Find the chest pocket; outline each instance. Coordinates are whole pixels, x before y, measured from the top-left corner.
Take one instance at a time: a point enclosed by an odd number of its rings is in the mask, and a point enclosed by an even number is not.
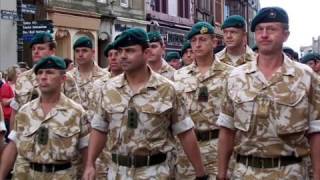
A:
[[[254,114],[255,108],[255,104],[254,99],[255,101],[255,95],[247,96],[236,95],[234,98],[234,124],[236,128],[242,131],[246,131],[245,132],[249,131],[251,123],[252,123],[252,115]]]
[[[278,111],[278,115],[276,120],[277,124],[277,130],[278,134],[282,135],[287,134],[291,134],[300,132],[304,132],[309,129],[308,128],[308,114],[309,110],[308,99],[305,93],[299,93],[291,92],[288,96],[283,96],[275,97],[275,110]]]
[[[52,134],[51,146],[52,150],[52,158],[55,160],[59,160],[68,161],[74,159],[79,152],[78,146],[79,147],[80,128],[75,126],[73,127],[55,127],[51,128]]]
[[[144,135],[144,137],[147,137],[148,141],[152,143],[156,143],[159,139],[165,138],[169,128],[171,124],[171,120],[172,114],[173,109],[172,102],[165,100],[161,100],[161,99],[158,101],[149,103],[141,107],[141,113],[139,113],[139,119],[138,128],[141,127],[140,130]]]
[[[108,128],[109,133],[108,134],[107,147],[110,150],[118,143],[120,135],[121,127],[123,125],[125,126],[125,124],[123,124],[124,118],[126,107],[122,105],[117,105],[119,106],[113,106],[106,110],[107,112],[107,114],[106,115],[109,121],[109,130]]]
[[[35,147],[36,141],[35,143],[37,129],[25,129],[21,134],[20,138],[18,139],[21,140],[17,144],[18,153],[23,157],[29,160],[31,160],[35,158],[39,153],[40,152],[35,152]]]

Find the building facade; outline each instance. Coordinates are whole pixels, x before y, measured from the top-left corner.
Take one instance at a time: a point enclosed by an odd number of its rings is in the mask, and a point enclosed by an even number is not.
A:
[[[221,31],[221,26],[224,20],[224,6],[225,0],[195,0],[194,3],[194,20],[195,22],[202,21],[206,21],[210,23],[215,26],[215,31],[216,37],[218,41],[218,44],[222,44],[223,36],[222,29]]]
[[[191,27],[194,23],[193,16],[193,4],[194,4],[192,0],[146,0],[146,20],[149,21],[150,25],[148,25],[148,31],[159,31],[163,37],[166,47],[166,52],[174,51],[179,52],[183,43],[185,39],[185,34],[189,31]]]
[[[246,20],[247,24],[248,36],[248,42],[247,42],[251,47],[255,44],[254,37],[254,32],[253,34],[250,30],[250,25],[253,19],[257,12],[260,8],[260,1],[258,0],[225,0],[224,11],[224,18],[226,18],[231,15],[239,15],[243,16]]]
[[[17,62],[17,37],[16,33],[17,29],[17,24],[16,19],[17,21],[16,10],[16,1],[6,0],[0,0],[0,53],[0,70],[4,70]]]

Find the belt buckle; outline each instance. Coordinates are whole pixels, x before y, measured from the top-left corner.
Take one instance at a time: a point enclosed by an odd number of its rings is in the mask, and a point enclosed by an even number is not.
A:
[[[135,160],[134,156],[132,155],[130,156],[131,164],[131,168],[134,168]]]
[[[147,158],[147,166],[150,166],[150,155],[148,155]]]
[[[51,170],[52,173],[56,172],[55,171],[55,165],[52,165]]]
[[[267,163],[267,159],[260,158],[262,159],[260,159],[261,167],[263,170],[265,166],[264,165],[266,161]]]

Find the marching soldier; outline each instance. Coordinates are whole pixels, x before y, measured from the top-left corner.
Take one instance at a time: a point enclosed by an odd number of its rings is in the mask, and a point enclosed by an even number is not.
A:
[[[162,58],[165,52],[165,45],[160,33],[161,32],[155,31],[153,32],[148,32],[148,36],[150,45],[150,48],[151,54],[148,60],[148,64],[154,72],[156,72],[165,77],[171,80],[173,79],[173,76],[175,69],[172,67]]]
[[[192,63],[194,60],[194,55],[192,51],[191,45],[189,41],[185,41],[181,49],[182,63],[183,66],[187,66],[191,64],[192,64]]]
[[[94,91],[94,83],[97,79],[106,78],[110,78],[110,73],[104,70],[97,65],[94,61],[94,57],[95,51],[92,41],[89,37],[85,36],[81,36],[74,42],[73,46],[75,57],[75,61],[77,66],[70,71],[70,73],[75,80],[80,97],[81,104],[83,108],[87,111],[89,121],[91,121],[93,116],[95,112],[96,102],[94,101],[93,94],[89,92]],[[105,157],[100,156],[98,160],[97,167],[98,174],[97,179],[106,179],[106,163],[100,163],[101,158],[105,160]],[[80,179],[83,173],[79,173],[79,177]],[[83,171],[80,166],[79,172]],[[78,165],[82,163],[77,162]],[[77,161],[81,161],[80,159]]]
[[[251,61],[255,58],[255,54],[246,43],[247,41],[247,36],[246,23],[243,17],[238,15],[232,15],[234,16],[229,16],[224,22],[222,25],[223,35],[224,42],[226,47],[221,51],[216,54],[216,57],[222,62],[232,66],[236,67]]]
[[[21,106],[30,101],[38,97],[40,93],[39,86],[38,82],[36,80],[36,76],[34,73],[34,69],[31,69],[20,74],[17,79],[15,89],[15,96],[10,105],[13,109],[11,114],[10,123],[10,127],[13,127],[15,120],[15,115]],[[32,59],[35,64],[42,58],[48,56],[55,55],[56,45],[50,33],[37,33],[32,39],[30,47],[32,48]],[[6,167],[12,167],[9,165],[4,165],[14,163],[16,151],[11,141],[6,147],[3,153],[3,157],[1,160],[0,175],[7,174],[11,170]],[[63,84],[61,89],[64,94],[75,101],[80,103],[80,98],[77,90],[76,85],[74,80],[69,73],[66,73],[66,80]],[[27,163],[19,162],[24,160],[18,156],[15,165],[15,173],[13,178],[18,177],[25,177],[24,171],[29,168]]]
[[[181,61],[181,57],[179,53],[177,52],[169,52],[168,54],[167,52],[166,59],[167,63],[176,70],[180,69],[182,64]]]
[[[90,128],[86,114],[81,105],[66,97],[61,91],[62,86],[66,78],[65,74],[66,66],[62,58],[54,56],[48,56],[39,61],[33,69],[40,91],[40,96],[22,106],[17,113],[14,128],[10,133],[9,138],[11,139],[16,152],[30,165],[24,177],[15,177],[18,179],[51,179],[56,180],[60,179],[71,180],[76,179],[77,172],[72,166],[72,161],[76,159],[80,155],[86,159],[89,133]]]
[[[187,36],[191,43],[192,51],[194,52],[195,60],[191,65],[184,67],[176,72],[174,75],[174,82],[176,83],[179,90],[183,95],[186,102],[187,109],[195,125],[195,131],[199,142],[201,154],[208,174],[210,175],[213,180],[217,173],[217,144],[219,128],[216,124],[223,95],[224,80],[227,76],[232,67],[219,61],[214,58],[213,50],[216,45],[216,41],[214,37],[214,27],[206,22],[197,22],[191,29]],[[176,179],[194,179],[195,175],[195,172],[192,167],[186,156],[183,152],[180,146],[177,155],[177,166]]]
[[[314,175],[314,179],[320,179],[320,96],[319,79],[309,67],[291,60],[283,53],[282,46],[289,36],[288,16],[284,9],[277,7],[268,7],[260,10],[254,18],[251,25],[251,31],[255,33],[256,41],[259,51],[256,60],[247,63],[233,70],[227,80],[226,94],[218,121],[220,126],[218,160],[219,170],[218,179],[226,179],[229,159],[234,150],[236,162],[230,179],[258,180],[281,179],[293,179],[304,180],[309,179],[309,172],[308,160],[311,153]]]
[[[107,59],[108,63],[108,69],[111,74],[111,77],[114,77],[122,73],[123,73],[123,71],[119,61],[120,61],[119,57],[118,52],[114,47],[114,45],[115,44],[111,43],[105,47],[104,51],[104,55]]]
[[[84,179],[89,180],[93,180],[95,175],[94,161],[101,151],[106,141],[108,148],[112,154],[112,163],[108,173],[108,180],[119,179],[168,179],[170,175],[168,165],[166,160],[168,152],[173,149],[174,135],[178,135],[186,153],[190,159],[196,170],[196,174],[201,179],[206,179],[204,168],[202,164],[197,142],[193,130],[193,124],[191,120],[187,115],[181,97],[176,91],[171,81],[152,71],[146,64],[150,53],[148,38],[147,34],[144,30],[137,28],[133,28],[123,32],[118,39],[114,42],[120,56],[120,62],[123,69],[124,73],[115,77],[106,84],[101,90],[101,106],[98,111],[92,122],[92,129],[89,148],[88,159],[84,175]]]

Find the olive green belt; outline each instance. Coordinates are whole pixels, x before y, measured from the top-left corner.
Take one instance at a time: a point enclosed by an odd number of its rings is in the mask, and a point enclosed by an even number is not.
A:
[[[257,168],[273,168],[281,166],[285,166],[293,164],[302,162],[302,157],[288,156],[283,156],[272,158],[266,158],[251,156],[247,156],[239,155],[239,153],[236,157],[236,161],[239,163],[241,163],[247,166],[249,166]]]

